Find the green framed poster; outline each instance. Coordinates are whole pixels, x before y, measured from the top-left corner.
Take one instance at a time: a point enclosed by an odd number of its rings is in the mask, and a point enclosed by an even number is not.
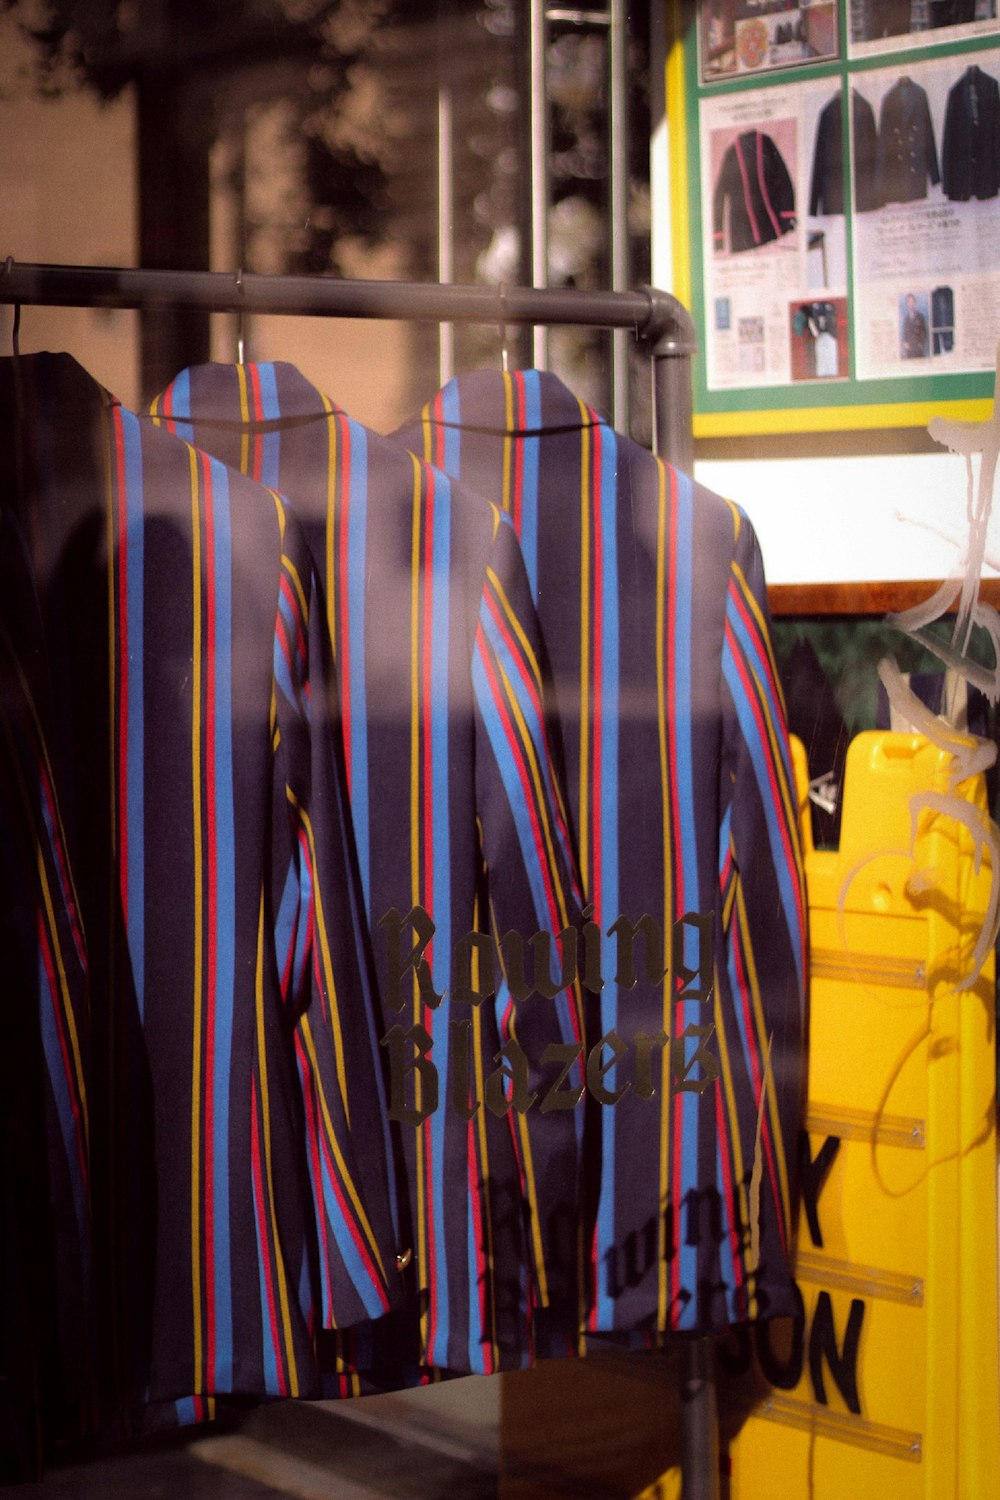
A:
[[[1000,334],[1000,26],[997,0],[667,0],[671,7],[666,79],[675,291],[694,313],[699,339],[694,398],[696,436],[923,425],[936,413],[979,422],[991,409]]]

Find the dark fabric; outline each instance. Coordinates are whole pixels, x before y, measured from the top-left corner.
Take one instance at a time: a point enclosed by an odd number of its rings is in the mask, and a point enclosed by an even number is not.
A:
[[[477,1004],[457,993],[464,969],[460,949],[469,932],[518,933],[528,947],[535,933],[558,933],[579,917],[542,712],[538,623],[514,529],[497,507],[458,493],[451,480],[346,416],[289,364],[197,367],[180,375],[154,404],[155,417],[237,469],[280,489],[296,510],[324,576],[328,630],[340,673],[346,763],[364,898],[372,929],[387,1051],[409,1118],[400,1126],[413,1231],[412,1307],[384,1327],[345,1340],[333,1356],[345,1392],[404,1379],[406,1365],[485,1372],[529,1363],[533,1309],[563,1297],[576,1306],[578,1145],[584,1109],[542,1111],[553,1068],[541,1063],[546,1047],[571,1044],[580,1030],[578,988],[515,1000],[499,972],[495,995]],[[420,907],[437,928],[425,962],[426,997],[409,972],[393,983],[387,916],[404,917]],[[487,1081],[515,1038],[530,1060],[527,1082],[512,1110]],[[430,1037],[439,1098],[431,1110],[432,1075],[403,1070],[414,1058],[416,1025]],[[405,921],[400,952],[410,954],[418,935]]]
[[[926,91],[904,75],[895,83],[884,98],[880,109],[877,154],[877,178],[880,203],[908,202],[927,198],[928,182],[934,185],[940,180],[935,139]]]
[[[298,523],[275,497],[126,411],[67,356],[33,355],[0,363],[0,500],[23,531],[46,644],[52,721],[49,747],[61,836],[75,880],[90,988],[91,1063],[86,1080],[88,1157],[66,1142],[62,1169],[94,1241],[105,1426],[120,1434],[144,1423],[143,1408],[170,1405],[179,1423],[212,1416],[216,1397],[319,1393],[315,1330],[378,1316],[402,1297],[368,952],[338,753],[337,709],[314,570]],[[45,1062],[56,1087],[72,1086],[60,1046]]]
[[[744,131],[727,149],[722,160],[714,190],[713,209],[714,242],[716,251],[743,252],[774,241],[793,230],[796,222],[794,188],[785,163],[773,139],[759,130]],[[728,246],[725,232],[728,207]]]
[[[942,149],[942,183],[946,196],[953,201],[995,198],[1000,192],[1000,85],[994,77],[972,64],[949,91],[946,108]]]
[[[763,575],[757,542],[745,516],[614,431],[550,373],[480,371],[451,382],[397,438],[508,510],[519,535],[543,630],[564,746],[567,807],[604,984],[588,1024],[594,1067],[608,1066],[585,1144],[587,1165],[596,1181],[593,1236],[588,1248],[588,1332],[616,1334],[714,1328],[795,1306],[785,1251],[793,1218],[795,1145],[803,1087],[804,895],[784,717],[770,653]],[[760,1262],[751,1278],[745,1213],[758,1099],[765,1108]],[[680,1088],[680,1052],[648,1044],[662,1033],[676,1040],[698,1024],[710,1027],[692,1087]],[[693,973],[682,982],[678,957],[693,971],[700,950],[708,976],[702,999]],[[653,924],[629,961],[629,922]],[[770,1036],[773,1081],[764,1086],[763,1054]],[[677,922],[684,941],[671,959],[669,932]],[[696,914],[706,919],[699,936],[683,918]],[[693,1033],[679,1050],[694,1058]]]
[[[975,19],[976,7],[976,0],[930,0],[931,25],[935,28],[968,23]]]
[[[901,350],[903,358],[919,358],[927,356],[929,351],[929,337],[927,321],[922,312],[918,308],[905,314],[902,325]]]

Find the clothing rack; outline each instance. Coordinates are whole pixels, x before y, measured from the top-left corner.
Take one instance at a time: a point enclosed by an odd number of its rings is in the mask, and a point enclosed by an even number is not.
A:
[[[654,450],[684,472],[693,468],[691,361],[697,347],[692,316],[672,294],[649,286],[627,291],[501,287],[264,274],[139,269],[19,263],[9,256],[0,268],[0,305],[74,306],[161,311],[180,308],[229,313],[368,318],[446,323],[463,322],[509,326],[571,325],[630,330],[652,359]],[[712,1346],[706,1338],[681,1338],[679,1342],[683,1500],[719,1500],[719,1454]]]
[[[365,280],[333,277],[139,269],[18,263],[9,257],[0,269],[0,304],[122,308],[155,311],[180,308],[229,313],[343,317],[492,324],[498,327],[569,325],[631,330],[652,358],[655,451],[689,473],[692,463],[690,364],[696,348],[693,320],[681,303],[669,293],[650,287],[623,292]]]

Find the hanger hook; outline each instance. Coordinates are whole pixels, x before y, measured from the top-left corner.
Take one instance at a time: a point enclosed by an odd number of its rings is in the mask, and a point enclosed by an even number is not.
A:
[[[235,277],[235,288],[241,303],[237,311],[237,363],[241,365],[245,364],[245,333],[244,312],[242,301],[245,291],[243,283],[243,271],[241,266],[237,271]]]
[[[508,373],[509,367],[508,326],[504,315],[506,308],[506,285],[501,282],[499,288],[499,294],[501,306],[501,320],[499,326],[499,331],[501,350],[501,368],[504,373]]]

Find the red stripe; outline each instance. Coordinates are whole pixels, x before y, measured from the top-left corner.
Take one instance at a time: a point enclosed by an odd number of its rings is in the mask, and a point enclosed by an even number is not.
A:
[[[744,200],[756,245],[761,243],[761,238],[755,215],[752,208],[750,185],[743,157],[739,138],[735,143],[736,155],[743,184]]]
[[[669,814],[671,831],[680,827],[679,796],[677,777],[677,727],[674,707],[676,698],[676,676],[675,672],[677,576],[678,551],[677,532],[676,473],[669,469],[668,556],[667,610],[665,623],[666,685],[665,713],[668,741],[668,758]],[[673,1181],[678,1185],[682,1179],[682,1097],[676,1092],[672,1100],[672,1131]],[[677,919],[686,911],[682,863],[672,861],[674,880],[674,914]],[[674,1255],[669,1268],[671,1293],[670,1306],[677,1307],[680,1287],[680,1255]],[[680,1244],[680,1203],[675,1193],[672,1205],[672,1228],[671,1243]]]
[[[285,1396],[288,1392],[285,1369],[280,1342],[279,1329],[273,1283],[273,1273],[268,1234],[268,1219],[264,1194],[258,1123],[258,1100],[256,1078],[252,1078],[251,1117],[251,1169],[257,1217],[258,1236],[263,1264],[267,1315],[278,1368],[279,1393]]]
[[[283,570],[281,575],[280,589],[289,606],[295,630],[295,654],[288,656],[289,666],[293,681],[301,681],[305,671],[307,658],[307,648],[304,624],[296,595],[287,574]]]
[[[336,1198],[341,1218],[348,1228],[356,1249],[384,1310],[388,1310],[388,1296],[362,1234],[352,1207],[341,1185],[326,1132],[317,1131],[318,1140],[326,1175],[329,1180]],[[325,1197],[319,1201],[325,1202]]]
[[[215,1051],[217,883],[217,848],[215,758],[215,596],[214,510],[210,459],[201,452],[204,501],[205,556],[203,574],[205,585],[205,622],[203,651],[205,664],[204,739],[206,851],[205,883],[207,893],[205,975],[205,1024],[206,1030],[204,1104],[205,1201],[205,1235],[206,1356],[209,1379],[214,1385],[216,1346],[216,1319],[214,1277],[215,1244],[214,1075]]]
[[[469,1191],[473,1223],[472,1227],[476,1256],[480,1336],[480,1344],[483,1349],[483,1373],[492,1374],[495,1368],[491,1339],[486,1339],[486,1288],[490,1267],[488,1250],[484,1241],[482,1208],[480,1197],[482,1187],[478,1164],[474,1123],[470,1119],[467,1129],[467,1151],[469,1178]]]
[[[603,719],[603,545],[600,504],[601,470],[600,462],[601,436],[599,427],[593,433],[592,456],[592,492],[594,499],[592,526],[594,541],[594,573],[591,593],[593,608],[592,678],[593,688],[591,723],[592,746],[591,811],[592,834],[591,843],[592,876],[590,890],[594,905],[594,919],[599,926],[603,925],[603,876],[602,859],[603,833],[601,813],[601,782],[603,770],[603,750],[601,730]]]
[[[523,508],[523,484],[524,444],[522,439],[516,437],[514,444],[515,481],[514,496],[513,521],[518,537],[521,537]],[[515,373],[515,388],[517,396],[516,424],[518,429],[523,431],[525,424],[525,394],[523,373],[519,371]]]
[[[310,1177],[313,1185],[314,1206],[321,1244],[320,1269],[322,1280],[323,1308],[332,1312],[333,1300],[329,1264],[328,1230],[322,1187],[322,1172],[318,1140],[319,1134],[313,1077],[299,1030],[295,1030],[295,1048],[305,1108]]]
[[[129,835],[127,797],[128,672],[129,652],[127,609],[127,515],[123,425],[120,406],[113,407],[113,427],[116,452],[115,458],[118,550],[118,617],[120,670],[118,680],[118,760],[117,773],[118,795],[117,826],[119,846],[119,888],[123,917],[127,929],[128,917],[128,839]]]
[[[771,797],[775,811],[785,859],[789,869],[795,874],[798,867],[797,854],[792,845],[790,831],[786,821],[764,717],[756,688],[731,626],[726,626],[727,641],[760,737]],[[796,877],[794,881],[796,908],[799,926],[799,944],[804,973],[804,938],[805,922],[802,904],[803,894],[800,881]]]
[[[439,468],[444,468],[444,456],[445,438],[443,404],[443,392],[438,392],[433,401],[433,408],[434,424],[432,436],[433,452],[433,462]]]
[[[249,373],[252,402],[252,419],[259,423],[263,418],[263,407],[260,387],[259,368],[254,362],[246,366]],[[259,483],[262,472],[263,434],[259,429],[254,432],[250,457],[250,476]]]
[[[763,158],[763,135],[758,131],[756,139],[756,162],[758,183],[760,187],[762,200],[769,216],[776,236],[780,236],[781,232],[777,217],[771,204],[765,181]]]
[[[477,643],[490,683],[493,700],[498,709],[507,739],[514,752],[514,762],[517,767],[532,828],[534,844],[545,889],[552,931],[558,931],[559,925],[551,871],[544,851],[539,822],[530,779],[517,735],[508,714],[497,675],[493,669],[489,645],[480,623],[477,632]],[[484,595],[491,616],[516,662],[520,663],[520,659],[497,602],[490,589]],[[541,756],[543,774],[548,764],[547,746]],[[527,680],[521,667],[522,681]]]
[[[350,431],[348,421],[339,414],[336,420],[340,439],[339,492],[334,509],[338,517],[340,530],[338,559],[340,619],[340,638],[337,653],[343,739],[349,797],[352,784],[352,741],[351,728],[352,706],[350,693],[351,673],[351,650],[348,584],[349,556],[349,523],[351,500],[350,477]]]

